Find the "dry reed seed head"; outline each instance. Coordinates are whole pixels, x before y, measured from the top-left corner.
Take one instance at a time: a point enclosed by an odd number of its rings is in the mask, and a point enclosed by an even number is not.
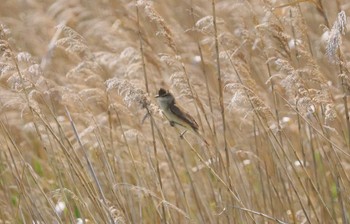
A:
[[[14,74],[16,69],[15,64],[13,64],[11,60],[3,57],[1,58],[0,59],[0,80],[4,80],[5,81]]]
[[[26,103],[24,97],[20,96],[17,95],[19,94],[11,90],[1,89],[2,92],[0,98],[0,109],[2,113],[6,112],[7,111],[17,110],[21,111],[20,114],[22,118],[22,113],[24,110],[26,106]]]
[[[5,39],[11,34],[11,30],[6,27],[6,25],[2,24],[0,24],[0,40]]]
[[[126,47],[120,54],[119,59],[124,60],[130,64],[134,62],[136,62],[140,60],[141,58],[140,51],[132,47]]]
[[[90,88],[86,89],[82,89],[78,94],[83,101],[87,106],[91,106],[90,110],[91,109],[96,108],[97,105],[101,105],[101,106],[105,105],[106,102],[104,101],[106,100],[105,93],[103,90],[104,89],[96,88]]]
[[[296,69],[292,66],[288,60],[283,59],[279,59],[275,60],[275,63],[281,71],[286,73],[286,76],[279,82],[285,89],[290,99],[295,99],[293,100],[298,108],[298,110],[304,115],[309,115],[314,113],[317,105],[324,105],[329,103],[333,103],[331,99],[328,86],[326,81],[328,80],[320,73],[319,68],[312,58],[310,54],[301,47],[299,50],[299,53],[304,56],[306,63],[305,68]],[[313,81],[320,88],[318,89],[306,88],[307,85],[304,83],[312,84]]]
[[[234,92],[234,93],[231,97],[227,107],[229,111],[233,111],[244,112],[246,111],[245,107],[249,106],[248,105],[247,99],[243,90],[238,90]]]
[[[69,38],[73,40],[77,40],[77,41],[86,45],[86,43],[85,38],[71,28],[65,25],[61,24],[56,27],[56,28],[61,30],[65,37]]]
[[[29,66],[28,71],[32,78],[34,78],[34,77],[39,79],[42,78],[43,73],[41,69],[41,66],[38,64],[33,64]],[[34,81],[34,79],[31,80]]]
[[[129,81],[116,78],[108,79],[105,83],[107,88],[107,92],[111,91],[115,88],[117,90],[119,95],[123,97],[123,100],[125,104],[129,107],[133,105],[137,105],[141,107],[142,109],[145,108],[151,109],[155,107],[150,107],[151,103],[151,102],[148,98],[147,93],[145,93],[142,89],[138,88],[129,82]]]
[[[290,24],[293,28],[294,30],[292,36],[296,39],[300,39],[305,41],[308,39],[307,35],[306,35],[309,28],[307,26],[305,22],[305,16],[303,16],[301,10],[296,6],[294,7],[289,7],[289,8],[286,12],[286,16],[282,17],[284,18],[283,21],[284,24]]]
[[[289,46],[289,40],[294,39],[286,32],[285,32],[284,28],[280,22],[280,21],[275,20],[277,19],[272,15],[270,15],[266,17],[264,22],[260,24],[255,27],[259,34],[258,34],[262,39],[266,47],[265,51],[267,50],[269,51],[265,53],[271,53],[271,55],[279,57],[281,56],[286,59],[290,60],[291,54]]]
[[[118,208],[117,210],[117,206],[110,206],[108,209],[113,218],[113,222],[118,224],[122,224],[126,223],[124,217],[123,218],[123,214]]]
[[[17,54],[13,52],[8,49],[8,55],[1,57],[0,62],[0,79],[4,79],[11,86],[13,90],[17,91],[21,91],[24,89],[28,89],[33,88],[41,77],[42,73],[39,65],[35,63],[35,62],[31,55],[27,52],[20,52]],[[16,65],[19,69],[18,72]],[[12,58],[7,58],[7,56],[10,57]]]
[[[203,17],[197,21],[196,21],[194,29],[204,34],[213,34],[214,32],[213,20],[213,16],[207,16]],[[220,22],[220,19],[219,20]]]
[[[250,69],[250,66],[247,61],[244,53],[239,50],[228,51],[220,52],[220,57],[222,54],[222,60],[220,61],[222,65],[222,79],[225,83],[225,85],[235,83],[241,83],[246,88],[253,92],[260,92],[261,90],[252,76]],[[226,89],[229,90],[230,88]]]
[[[137,1],[137,6],[142,6],[144,9],[146,16],[153,22],[157,25],[158,30],[155,35],[159,36],[164,37],[166,41],[166,43],[176,54],[177,50],[176,45],[174,40],[173,35],[170,29],[164,20],[154,8],[153,6],[153,2],[145,0],[141,0]]]
[[[36,113],[41,114],[40,104],[38,102],[41,98],[42,97],[42,93],[34,89],[33,88],[30,92],[29,90],[28,97],[29,101],[29,105]]]
[[[66,73],[66,77],[68,78],[67,82],[74,83],[79,83],[80,85],[84,84],[89,86],[92,87],[96,87],[103,88],[104,84],[103,85],[104,81],[103,76],[104,72],[100,65],[94,61],[92,60],[84,60],[81,62],[73,68]]]
[[[249,115],[254,115],[254,113],[258,114],[261,118],[263,118],[265,122],[270,122],[273,117],[273,115],[270,108],[266,105],[265,105],[264,101],[257,96],[253,91],[242,85],[238,83],[232,83],[225,85],[225,90],[233,93],[233,94],[228,104],[228,108],[231,112],[234,111],[241,113],[245,113],[246,115],[244,116],[245,120]]]
[[[0,56],[6,58],[11,58],[11,50],[9,40],[10,30],[6,28],[5,27],[2,23],[0,26]]]
[[[129,112],[128,108],[123,104],[116,102],[110,102],[110,104],[108,106],[108,110],[111,111],[116,111],[121,114],[128,114]]]
[[[116,54],[111,52],[99,51],[101,52],[94,52],[94,61],[109,72],[110,73],[115,72],[113,71],[118,71],[118,69],[122,69],[119,67],[121,67],[119,63],[120,63],[120,61]]]
[[[325,104],[334,103],[332,102],[332,98],[331,96],[329,87],[326,85],[322,85],[321,84],[320,89],[309,89],[309,95],[312,96],[313,101],[318,104],[327,105]]]
[[[49,135],[47,131],[47,127],[45,127],[45,125],[35,123],[31,121],[29,121],[22,126],[21,131],[27,136],[32,136],[36,134],[40,134],[41,142],[40,141],[41,146],[46,147],[50,147],[50,144],[52,144],[51,140],[51,136]]]
[[[8,44],[7,40],[1,40],[0,38],[0,55],[2,59],[10,59],[12,55],[11,52],[11,48],[10,50],[9,43]]]
[[[254,110],[265,122],[271,124],[269,123],[274,122],[274,116],[272,112],[270,107],[266,105],[262,99],[258,96],[256,95],[251,97],[250,96],[250,100],[254,106]]]
[[[135,79],[139,79],[142,72],[142,65],[141,56],[140,52],[136,49],[132,47],[125,47],[121,52],[118,57],[115,53],[105,52],[100,52],[94,53],[94,62],[101,68],[107,68],[108,72],[112,74],[117,74],[126,78]]]
[[[300,61],[303,61],[304,65],[301,65],[303,68],[299,70],[304,70],[304,75],[308,78],[309,82],[313,82],[319,85],[329,86],[328,85],[327,83],[328,79],[325,74],[322,73],[319,66],[316,61],[313,57],[308,50],[306,50],[304,45],[300,45],[299,49],[298,50]]]
[[[227,51],[227,49],[233,49],[235,50],[230,50],[234,52],[240,48],[242,47],[239,45],[242,45],[246,42],[242,42],[241,39],[241,38],[244,40],[248,39],[243,36],[246,35],[250,35],[246,33],[248,31],[241,29],[237,29],[234,31],[238,32],[236,31],[240,32],[235,34],[235,35],[230,32],[226,32],[224,31],[219,33],[218,36],[218,41],[220,45],[224,49]]]
[[[71,28],[64,25],[59,25],[56,29],[61,29],[64,37],[61,38],[56,41],[56,46],[59,47],[63,48],[67,53],[78,56],[78,57],[86,59],[90,59],[94,57],[93,56],[89,48],[88,47],[86,42],[84,38],[79,34]]]
[[[328,103],[327,105],[326,103],[325,109],[325,113],[324,111],[325,117],[325,124],[327,124],[333,121],[337,118],[337,113],[334,107],[335,107],[334,104],[332,104]]]
[[[139,130],[130,128],[130,129],[124,131],[125,138],[126,138],[129,144],[132,143],[137,143],[137,140],[140,139],[146,139],[144,135]],[[120,136],[121,140],[123,137],[124,136]]]
[[[214,21],[213,16],[205,16],[196,21],[196,22],[193,29],[201,33],[208,35],[214,34]],[[217,16],[216,17],[216,26],[225,24],[225,20]]]
[[[30,53],[26,52],[20,52],[16,55],[18,56],[16,57],[18,62],[24,62],[31,63],[32,61],[32,57]]]
[[[192,97],[191,93],[192,93],[190,88],[188,84],[187,78],[184,69],[183,71],[184,64],[182,63],[182,59],[180,55],[179,55],[160,54],[160,60],[170,67],[169,68],[172,72],[171,76],[170,74],[170,79],[172,88],[176,88],[176,89],[180,90],[180,93],[188,97]],[[189,76],[188,78],[190,79],[190,83],[192,83],[192,81]]]
[[[298,72],[290,63],[290,61],[280,58],[276,58],[276,60],[274,62],[278,69],[279,70],[294,78],[296,78]]]
[[[180,63],[181,57],[177,55],[173,55],[162,53],[160,55],[159,53],[160,61],[163,62],[170,67],[173,71],[177,71],[182,69],[181,66],[181,61]]]
[[[65,87],[60,90],[62,95],[61,98],[62,99],[61,101],[62,105],[68,106],[70,109],[71,110],[74,108],[79,111],[81,112],[85,111],[85,106],[82,102],[80,96],[71,89],[66,87]]]
[[[342,42],[341,35],[345,35],[346,31],[347,18],[345,13],[346,12],[342,11],[338,13],[338,16],[332,27],[332,28],[329,33],[328,42],[327,40],[326,54],[328,58],[331,63],[339,63],[339,57],[337,52]]]
[[[25,79],[23,81],[22,79],[17,73],[13,73],[7,80],[7,82],[12,90],[19,92],[23,91],[25,89],[31,88],[33,87],[32,84]]]
[[[311,98],[307,96],[304,97],[300,95],[297,95],[294,100],[295,100],[295,105],[299,113],[304,116],[308,116],[316,112],[316,108]]]
[[[350,94],[350,81],[349,74],[348,72],[346,73],[342,73],[338,75],[339,79],[343,80],[342,81],[342,84],[344,92],[344,95],[345,93],[348,97]]]
[[[117,66],[115,67],[114,74],[118,74],[118,76],[124,76],[124,78],[139,80],[142,74],[143,74],[141,56],[140,51],[132,47],[127,47],[122,50],[122,51],[119,56],[115,59],[115,63]]]
[[[175,88],[179,90],[181,95],[185,95],[187,97],[192,97],[191,92],[191,90],[188,84],[186,76],[184,72],[182,71],[179,71],[172,73],[170,77],[172,88]]]

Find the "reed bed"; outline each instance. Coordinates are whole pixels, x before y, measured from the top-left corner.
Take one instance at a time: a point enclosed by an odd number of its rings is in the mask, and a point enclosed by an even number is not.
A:
[[[350,78],[350,42],[348,18],[350,14],[350,3],[346,0],[327,1],[323,0],[281,1],[268,0],[156,1],[140,0],[134,1],[114,0],[92,1],[52,0],[34,1],[2,1],[0,10],[0,223],[337,223],[346,224],[350,222],[350,131],[349,108]],[[176,97],[178,103],[195,118],[208,145],[190,131],[181,138],[179,130],[173,128],[162,114],[154,98],[159,88],[169,89]]]

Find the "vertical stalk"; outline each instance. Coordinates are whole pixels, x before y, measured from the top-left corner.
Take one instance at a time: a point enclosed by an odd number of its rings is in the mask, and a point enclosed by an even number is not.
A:
[[[147,94],[149,95],[149,89],[147,72],[145,62],[143,46],[142,34],[141,31],[139,15],[139,9],[137,4],[137,0],[135,0],[136,11],[137,17],[138,35],[139,37],[140,51],[142,63],[143,73],[144,74],[145,86]],[[157,153],[157,146],[155,138],[154,124],[151,118],[150,126],[151,124],[152,141],[153,145],[153,149],[155,158],[156,166],[157,177],[159,182],[160,189],[163,200],[165,200],[163,192],[163,185],[161,176],[160,171],[158,158]],[[162,215],[161,219],[163,223],[167,223],[166,212],[165,206],[163,202],[162,204]],[[149,111],[147,107],[147,116],[152,116]]]
[[[230,164],[228,149],[227,145],[226,134],[226,129],[225,112],[224,103],[223,92],[221,76],[220,59],[219,52],[219,48],[218,35],[217,28],[216,17],[215,0],[212,0],[213,23],[214,28],[215,48],[216,52],[217,70],[217,75],[219,91],[219,100],[223,125],[224,146],[224,148],[226,156],[227,172],[229,170]],[[230,179],[228,175],[228,177],[230,183]],[[231,183],[228,184],[231,185]]]

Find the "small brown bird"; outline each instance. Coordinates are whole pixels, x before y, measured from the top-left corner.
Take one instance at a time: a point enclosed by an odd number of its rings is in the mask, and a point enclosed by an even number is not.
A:
[[[180,135],[182,136],[188,130],[190,130],[197,134],[206,144],[208,144],[205,140],[199,133],[198,131],[199,127],[198,125],[192,116],[186,112],[176,104],[174,96],[168,91],[162,88],[160,88],[160,89],[157,96],[156,97],[163,113],[170,123],[170,125],[174,127],[179,126],[185,129],[185,131]]]

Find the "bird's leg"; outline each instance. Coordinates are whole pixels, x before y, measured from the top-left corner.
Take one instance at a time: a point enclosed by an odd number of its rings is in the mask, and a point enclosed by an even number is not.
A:
[[[175,126],[176,122],[173,121],[169,121],[170,125],[173,127],[177,128],[177,130],[181,131],[178,129],[177,126]],[[183,138],[184,134],[188,131],[186,130],[185,130],[180,134],[180,138]]]
[[[180,138],[183,138],[183,135],[188,131],[187,130],[183,131],[180,135]]]

